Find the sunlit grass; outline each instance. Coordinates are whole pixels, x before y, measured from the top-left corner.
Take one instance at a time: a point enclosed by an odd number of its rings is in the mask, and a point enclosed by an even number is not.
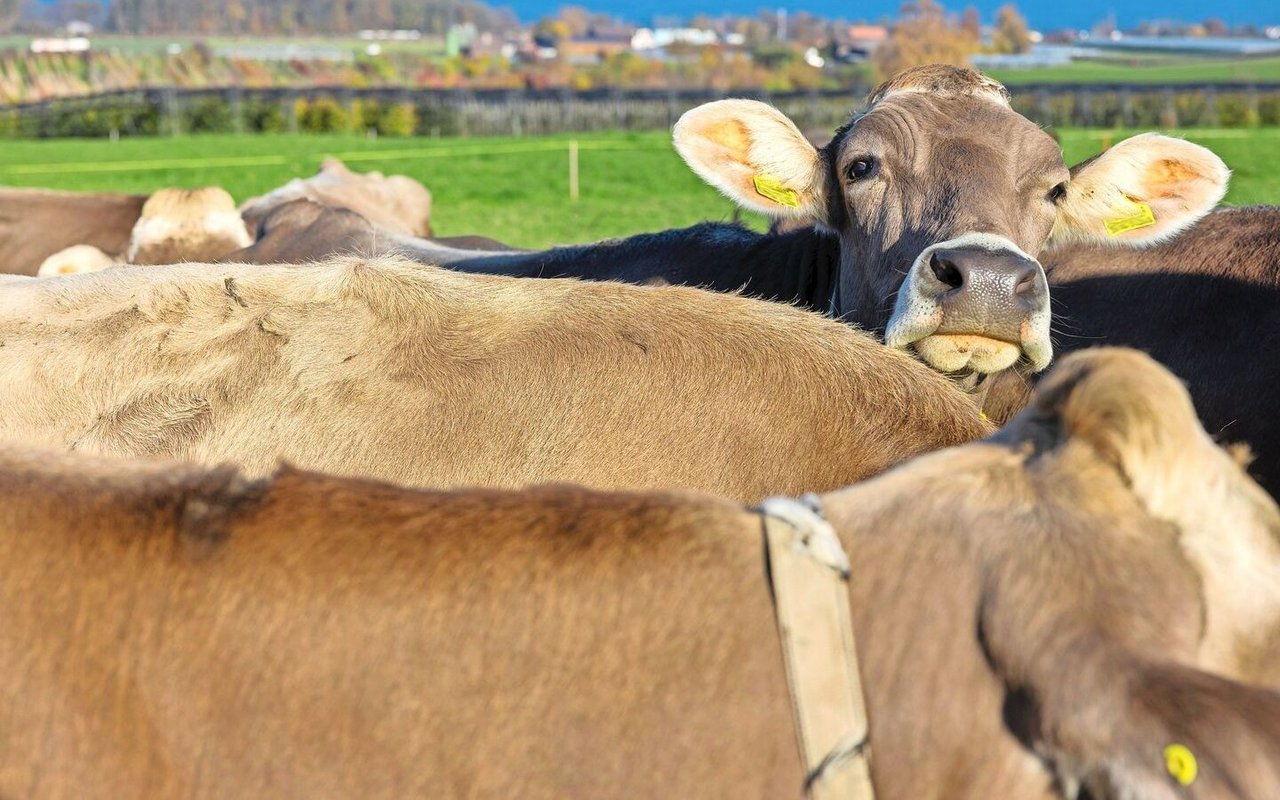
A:
[[[480,234],[528,247],[593,240],[735,217],[733,206],[691,173],[671,147],[669,134],[660,132],[487,139],[368,139],[357,136],[221,135],[105,141],[84,139],[6,142],[0,149],[0,184],[80,190],[147,192],[166,186],[222,185],[239,200],[270,190],[294,177],[311,175],[329,153],[345,158],[353,168],[407,174],[427,184],[434,196],[433,223],[439,235]],[[1228,203],[1275,203],[1280,196],[1280,129],[1243,130],[1215,129],[1179,133],[1218,152],[1235,172]],[[1069,163],[1086,158],[1124,134],[1091,130],[1058,130]],[[575,203],[569,198],[568,141],[579,141],[581,196]],[[759,218],[743,215],[749,223],[759,225]]]

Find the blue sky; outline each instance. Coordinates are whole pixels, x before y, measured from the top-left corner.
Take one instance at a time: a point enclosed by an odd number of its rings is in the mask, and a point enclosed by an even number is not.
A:
[[[1115,0],[1022,0],[1017,4],[1034,28],[1050,30],[1066,27],[1086,28],[1114,10],[1119,26],[1126,27],[1148,19],[1179,19],[1199,21],[1209,16],[1219,17],[1229,24],[1280,24],[1280,3],[1254,0],[1161,0],[1145,3],[1120,3]],[[722,13],[753,14],[761,8],[776,8],[780,4],[753,0],[648,0],[642,3],[623,0],[574,0],[574,4],[583,5],[593,10],[617,15],[642,24],[648,23],[654,14],[687,17],[699,12],[715,15]],[[803,10],[823,16],[870,20],[894,16],[901,0],[867,0],[863,2],[841,2],[837,0],[809,0],[799,5],[782,4],[790,11]],[[494,5],[510,5],[523,20],[532,20],[551,13],[566,3],[561,0],[495,0]],[[988,21],[1003,2],[973,2]],[[943,5],[959,12],[967,3],[962,0],[950,0]]]

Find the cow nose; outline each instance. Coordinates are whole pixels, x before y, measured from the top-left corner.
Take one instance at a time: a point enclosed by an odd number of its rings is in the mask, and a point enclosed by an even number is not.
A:
[[[1036,304],[1041,269],[1038,263],[1017,252],[1009,250],[993,250],[977,247],[955,247],[935,250],[929,257],[928,268],[935,281],[934,290],[943,307],[961,313],[971,304],[1020,307],[1028,310]]]

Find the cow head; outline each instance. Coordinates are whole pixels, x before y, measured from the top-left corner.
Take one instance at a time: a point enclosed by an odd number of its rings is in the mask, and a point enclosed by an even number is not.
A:
[[[150,265],[189,262],[206,262],[250,245],[253,240],[230,194],[217,186],[192,190],[173,188],[159,189],[148,198],[132,231],[127,256],[128,263]]]
[[[807,219],[836,231],[842,238],[840,286],[833,308],[845,318],[881,333],[891,347],[913,347],[933,368],[950,373],[988,373],[1003,370],[1022,358],[1039,371],[1052,358],[1047,280],[1037,258],[1051,241],[1084,240],[1139,246],[1173,236],[1212,208],[1224,194],[1229,171],[1218,157],[1196,144],[1152,134],[1136,137],[1069,171],[1053,138],[1011,108],[1003,86],[971,70],[932,65],[905,72],[872,92],[866,110],[852,118],[823,149],[816,149],[780,111],[757,101],[724,100],[691,109],[674,127],[676,149],[697,174],[743,206],[777,218]]]

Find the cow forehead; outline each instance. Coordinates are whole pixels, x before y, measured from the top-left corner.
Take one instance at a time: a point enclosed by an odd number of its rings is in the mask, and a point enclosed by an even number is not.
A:
[[[1064,164],[1060,149],[1051,136],[1021,114],[985,95],[938,95],[914,91],[895,93],[883,98],[850,124],[831,144],[837,163],[860,156],[864,147],[874,155],[893,155],[909,162],[924,163],[938,156],[960,152],[1001,161],[1015,173],[1062,168]]]

